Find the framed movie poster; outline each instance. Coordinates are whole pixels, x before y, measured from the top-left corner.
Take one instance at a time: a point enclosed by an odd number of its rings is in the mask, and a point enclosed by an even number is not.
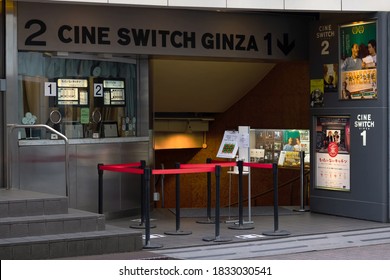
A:
[[[337,63],[335,64],[324,64],[323,67],[323,71],[324,75],[323,79],[324,87],[324,92],[337,92],[338,88],[338,76],[339,67]]]
[[[376,21],[371,21],[369,22],[362,22],[349,24],[340,26],[340,73],[339,100],[349,100],[376,99],[378,94],[377,91],[377,27]]]
[[[344,116],[322,116],[317,118],[316,133],[316,174],[315,187],[317,188],[344,191],[350,191],[350,117]]]
[[[311,79],[310,82],[310,106],[313,107],[323,107],[324,103],[324,79]]]

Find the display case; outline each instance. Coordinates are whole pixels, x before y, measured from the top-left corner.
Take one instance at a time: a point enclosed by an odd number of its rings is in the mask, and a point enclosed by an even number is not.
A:
[[[309,130],[290,129],[292,130],[284,129],[250,129],[250,144],[251,142],[250,153],[250,162],[269,163],[276,163],[281,167],[291,167],[300,168],[300,157],[299,152],[305,152],[305,164],[308,168],[310,164],[310,151]]]

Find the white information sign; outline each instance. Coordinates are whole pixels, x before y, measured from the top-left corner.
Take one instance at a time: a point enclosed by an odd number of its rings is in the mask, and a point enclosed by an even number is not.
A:
[[[243,133],[239,135],[239,139],[238,143],[240,148],[249,148],[249,133]]]
[[[222,158],[233,158],[236,156],[238,149],[238,145],[239,135],[238,131],[225,131],[217,156],[217,157]]]

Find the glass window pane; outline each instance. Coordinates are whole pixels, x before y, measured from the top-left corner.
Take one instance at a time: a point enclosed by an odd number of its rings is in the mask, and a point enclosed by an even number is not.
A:
[[[104,137],[104,123],[109,125],[105,127],[118,127],[118,134],[106,131],[108,137],[123,136],[136,136],[136,120],[137,64],[126,60],[107,61],[91,55],[85,56],[69,54],[63,57],[56,56],[51,53],[27,52],[19,52],[18,59],[19,83],[19,92],[22,103],[19,109],[21,121],[26,121],[49,125],[71,138],[88,138],[95,137],[98,132],[99,137]],[[47,138],[47,135],[38,135],[37,138]],[[35,118],[26,119],[26,114]]]

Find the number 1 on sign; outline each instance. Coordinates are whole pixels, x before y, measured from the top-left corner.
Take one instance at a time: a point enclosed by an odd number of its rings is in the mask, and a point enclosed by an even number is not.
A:
[[[45,87],[44,92],[45,96],[56,96],[57,89],[56,87],[56,83],[54,82],[45,82]]]
[[[365,130],[363,131],[362,131],[360,135],[361,135],[363,139],[362,138],[363,142],[363,146],[366,146],[366,141],[367,135],[366,137],[367,131]]]

